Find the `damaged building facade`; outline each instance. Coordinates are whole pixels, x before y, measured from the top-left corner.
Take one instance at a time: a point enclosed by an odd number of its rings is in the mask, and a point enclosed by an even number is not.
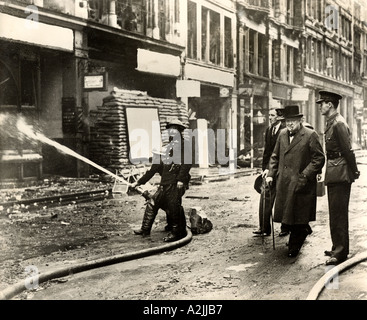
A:
[[[238,131],[239,149],[248,153],[253,152],[252,159],[261,161],[265,131],[268,124],[268,109],[274,107],[283,107],[288,104],[298,104],[308,123],[312,124],[322,140],[326,121],[321,117],[318,109],[315,105],[320,90],[336,91],[343,96],[340,111],[352,129],[354,148],[361,148],[366,137],[366,119],[362,113],[366,110],[367,48],[367,20],[366,1],[354,0],[342,1],[320,0],[240,0],[236,2],[239,29],[238,44]]]
[[[233,157],[243,151],[256,167],[261,160],[269,109],[295,103],[299,104],[307,122],[311,123],[322,138],[324,122],[314,104],[319,91],[323,89],[340,92],[343,96],[341,112],[353,129],[353,142],[359,146],[367,145],[367,24],[366,0],[340,0],[174,0],[10,0],[0,3],[0,114],[22,114],[28,123],[36,126],[48,137],[89,158],[94,157],[99,130],[96,126],[105,107],[104,103],[114,89],[146,95],[146,99],[164,99],[187,107],[185,118],[192,129],[226,130],[224,155]],[[10,138],[1,140],[1,180],[40,178],[44,173],[78,177],[90,175],[89,166],[48,146]],[[195,152],[202,154],[203,166],[218,162],[217,158],[209,159],[208,144]],[[125,164],[128,146],[120,146],[125,158],[120,162]],[[168,117],[167,113],[158,119],[164,124]]]
[[[24,116],[28,124],[36,124],[48,138],[52,139],[86,157],[90,157],[91,129],[95,122],[93,114],[115,87],[126,90],[139,90],[145,92],[150,96],[168,99],[176,99],[176,81],[181,77],[185,40],[185,9],[180,9],[184,2],[175,0],[163,1],[146,0],[142,1],[79,1],[75,0],[63,1],[24,1],[2,1],[0,9],[0,57],[2,80],[0,108],[2,113],[20,114]],[[45,174],[53,174],[69,176],[89,176],[89,166],[46,145],[41,145],[29,147],[18,141],[10,139],[1,139],[1,152],[2,180],[18,178],[22,180]]]

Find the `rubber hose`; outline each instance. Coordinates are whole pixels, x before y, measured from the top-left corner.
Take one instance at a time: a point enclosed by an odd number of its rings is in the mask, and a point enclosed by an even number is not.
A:
[[[137,259],[172,250],[183,246],[189,243],[192,239],[191,229],[187,228],[187,235],[182,239],[160,246],[133,252],[90,261],[74,265],[43,273],[26,279],[30,283],[36,283],[40,284],[49,280],[62,277],[96,268],[102,267],[114,264]],[[8,300],[19,294],[26,289],[25,280],[23,280],[1,291],[0,292],[0,300]]]
[[[317,300],[317,299],[321,293],[324,288],[326,284],[330,282],[330,280],[334,278],[336,274],[339,274],[351,267],[365,260],[367,260],[367,252],[364,252],[348,260],[347,260],[340,264],[334,267],[330,270],[322,277],[321,277],[311,290],[308,295],[306,299],[307,300]]]

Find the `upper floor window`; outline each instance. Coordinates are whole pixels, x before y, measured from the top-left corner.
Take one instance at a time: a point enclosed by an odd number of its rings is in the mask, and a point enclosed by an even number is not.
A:
[[[188,57],[193,59],[197,59],[197,33],[198,35],[197,28],[197,4],[194,2],[188,1],[188,32],[187,51],[187,55]]]
[[[209,63],[230,68],[234,68],[233,25],[232,18],[225,15],[200,5],[193,1],[188,1],[188,17],[187,52],[187,56],[192,59],[197,59]],[[201,32],[198,31],[200,27]]]
[[[204,7],[202,7],[202,60],[208,62],[219,65],[221,60],[221,45],[220,14]]]
[[[225,17],[225,42],[224,51],[225,56],[224,65],[227,67],[232,68],[234,65],[233,52],[233,48],[232,29],[232,21],[229,17]]]
[[[268,72],[267,71],[267,56],[266,48],[268,48],[265,35],[259,33],[254,30],[250,29],[247,33],[247,37],[245,36],[243,41],[245,62],[244,70],[256,75],[263,76],[267,76]]]

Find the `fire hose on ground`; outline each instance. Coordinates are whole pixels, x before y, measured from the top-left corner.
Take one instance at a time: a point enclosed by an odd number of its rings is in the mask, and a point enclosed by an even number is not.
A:
[[[134,260],[168,251],[170,251],[188,244],[192,239],[192,231],[187,227],[187,235],[183,238],[173,242],[160,246],[129,253],[94,260],[50,271],[28,278],[8,287],[0,292],[0,300],[9,300],[27,289],[26,283],[37,283],[37,285],[53,279],[59,278],[86,271],[97,268],[103,267],[114,264]],[[133,188],[148,201],[150,198],[150,193],[140,188]],[[123,181],[127,185],[131,187],[130,183],[119,177],[119,180]]]
[[[39,274],[21,281],[1,291],[0,292],[0,300],[9,300],[27,289],[26,283],[35,283],[40,284],[53,279],[60,278],[93,269],[108,266],[114,264],[133,260],[173,250],[189,243],[192,239],[192,234],[189,228],[187,228],[187,233],[186,237],[171,243],[156,247],[119,255],[99,259],[77,264],[70,266]]]
[[[317,299],[323,290],[326,285],[337,275],[340,274],[346,270],[357,264],[366,260],[367,260],[367,251],[347,260],[340,264],[334,267],[330,270],[322,277],[321,277],[311,290],[308,295],[306,299],[307,300],[317,300]]]

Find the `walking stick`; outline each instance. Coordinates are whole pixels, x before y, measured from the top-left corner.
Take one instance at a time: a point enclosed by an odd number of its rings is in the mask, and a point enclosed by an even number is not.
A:
[[[275,250],[275,242],[274,227],[273,211],[272,209],[271,212],[271,219],[272,227],[271,227],[273,246],[273,250]],[[272,199],[271,188],[270,186],[269,188],[269,192],[270,200]]]
[[[261,229],[262,244],[264,247],[264,240],[265,242],[264,235],[265,218],[266,208],[266,183],[264,178],[263,177],[262,188],[262,195],[261,193],[263,203],[262,212],[262,225],[260,229]]]

